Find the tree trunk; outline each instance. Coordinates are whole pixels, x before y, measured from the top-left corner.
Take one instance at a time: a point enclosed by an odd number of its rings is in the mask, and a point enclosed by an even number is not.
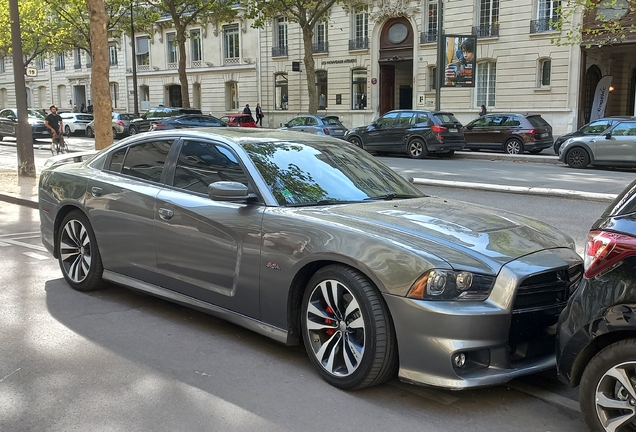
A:
[[[312,44],[313,40],[313,28],[308,28],[306,25],[302,30],[303,35],[304,55],[304,62],[309,103],[308,113],[316,115],[318,106],[317,92],[315,78],[315,67]]]
[[[190,106],[189,91],[189,87],[188,78],[186,72],[186,37],[185,32],[186,30],[184,26],[183,28],[177,29],[177,40],[179,52],[178,71],[179,78],[181,86],[182,107],[189,108]]]
[[[92,101],[94,107],[95,133],[95,149],[99,150],[107,147],[113,143],[111,115],[112,115],[112,102],[110,97],[109,80],[109,55],[107,29],[108,19],[104,0],[87,0],[90,16],[90,32],[92,59],[91,79]]]

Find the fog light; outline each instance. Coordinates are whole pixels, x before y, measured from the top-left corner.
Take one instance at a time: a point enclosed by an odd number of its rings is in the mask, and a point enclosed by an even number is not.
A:
[[[458,353],[453,355],[452,360],[456,368],[462,368],[465,366],[466,362],[466,355],[463,353]]]

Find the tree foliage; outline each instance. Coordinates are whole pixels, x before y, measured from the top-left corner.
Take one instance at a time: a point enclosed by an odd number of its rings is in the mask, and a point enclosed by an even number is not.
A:
[[[564,32],[563,36],[555,37],[552,41],[558,45],[584,44],[588,47],[594,45],[599,46],[615,44],[636,39],[636,0],[564,0],[559,11],[559,20],[555,23],[558,30],[564,30],[564,23],[572,22],[572,26]]]

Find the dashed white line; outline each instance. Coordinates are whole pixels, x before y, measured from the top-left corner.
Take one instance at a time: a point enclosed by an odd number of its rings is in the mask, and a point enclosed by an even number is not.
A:
[[[46,260],[50,259],[50,257],[33,252],[23,252],[23,255],[25,255],[38,260]]]

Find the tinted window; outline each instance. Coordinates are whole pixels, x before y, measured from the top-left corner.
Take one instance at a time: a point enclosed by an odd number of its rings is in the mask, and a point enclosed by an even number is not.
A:
[[[521,123],[518,117],[510,116],[506,118],[502,124],[502,126],[519,126]]]
[[[625,122],[617,124],[611,132],[613,136],[636,136],[636,122]]]
[[[312,117],[308,117],[307,119],[307,123],[305,123],[309,126],[316,126],[318,125],[318,121],[314,118]]]
[[[381,117],[377,122],[378,125],[393,125],[399,113],[395,112],[396,113],[388,113]]]
[[[10,110],[4,110],[0,112],[0,117],[5,117],[5,118],[9,116],[9,115],[13,115],[13,112]]]
[[[219,181],[236,181],[248,186],[248,178],[239,164],[236,156],[228,149],[213,143],[194,141],[186,141],[181,150],[177,164],[173,185],[179,188],[198,193],[207,194],[209,184]]]
[[[113,153],[111,157],[110,167],[106,167],[105,169],[110,171],[117,172],[121,172],[122,164],[126,154],[127,148],[123,148]]]
[[[130,146],[126,153],[120,173],[150,181],[159,182],[165,161],[171,145],[173,141],[151,141]]]
[[[429,118],[428,114],[424,113],[417,113],[415,123],[416,121],[416,124],[424,123],[428,125],[432,125],[432,123]]]
[[[527,118],[531,124],[535,127],[540,128],[551,128],[551,127],[547,121],[540,116],[529,116],[531,117],[527,117]]]
[[[413,112],[404,112],[406,113],[401,113],[398,120],[398,125],[402,125],[402,126],[414,124],[415,122],[415,117]]]
[[[453,114],[447,113],[439,113],[434,115],[439,119],[440,123],[460,123],[455,117]]]

